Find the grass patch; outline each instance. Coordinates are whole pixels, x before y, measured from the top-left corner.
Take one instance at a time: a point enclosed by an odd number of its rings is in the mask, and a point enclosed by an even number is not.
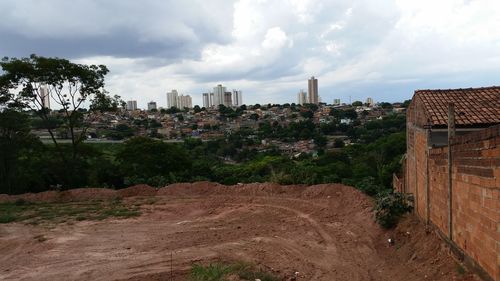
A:
[[[216,263],[212,263],[208,265],[203,265],[197,264],[193,265],[191,270],[190,281],[226,281],[228,277],[233,276],[238,276],[240,279],[245,280],[253,281],[259,279],[262,281],[279,281],[280,279],[266,272],[257,269],[252,265],[248,263],[244,263],[240,263],[232,264]]]
[[[0,223],[23,222],[28,224],[37,225],[47,223],[69,223],[73,221],[96,220],[101,220],[112,217],[119,218],[128,218],[141,215],[140,209],[140,205],[128,205],[123,203],[121,199],[114,199],[107,201],[100,200],[81,202],[59,203],[32,203],[24,201],[17,201],[13,203],[0,203]]]
[[[14,215],[10,213],[4,213],[0,214],[0,223],[7,223],[16,221],[17,217]]]
[[[464,267],[462,265],[458,264],[456,266],[456,270],[458,274],[462,276],[463,275],[467,272],[466,271]]]

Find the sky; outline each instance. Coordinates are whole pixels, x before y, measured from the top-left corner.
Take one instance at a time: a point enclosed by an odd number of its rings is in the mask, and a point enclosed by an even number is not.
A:
[[[318,80],[319,94],[323,102],[332,103],[334,98],[340,98],[343,103],[372,97],[376,102],[385,101],[393,102],[410,99],[415,89],[442,89],[478,87],[500,85],[500,0],[237,0],[185,0],[181,1],[161,0],[0,0],[0,57],[26,57],[33,53],[42,56],[67,58],[74,62],[88,64],[105,64],[111,70],[106,79],[106,89],[113,94],[118,94],[125,100],[137,100],[139,108],[145,108],[148,101],[156,101],[159,106],[166,106],[166,93],[173,89],[193,97],[193,104],[201,104],[202,93],[210,91],[218,84],[223,84],[228,90],[237,89],[242,90],[244,104],[288,103],[297,102],[297,92],[307,88],[307,79],[314,75]]]

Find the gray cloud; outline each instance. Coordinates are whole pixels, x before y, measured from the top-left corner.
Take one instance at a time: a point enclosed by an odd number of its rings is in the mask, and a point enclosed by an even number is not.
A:
[[[200,94],[219,83],[244,90],[245,103],[294,102],[296,91],[307,87],[307,77],[314,75],[319,78],[320,92],[324,100],[373,97],[377,100],[401,100],[410,98],[414,89],[486,86],[500,83],[497,74],[500,70],[500,3],[495,0],[473,1],[451,0],[435,1],[385,0],[381,1],[361,0],[356,1],[346,0],[327,1],[315,0],[197,0],[175,1],[148,0],[136,1],[110,0],[6,0],[0,2],[2,17],[0,24],[0,56],[27,56],[33,52],[40,55],[66,57],[84,63],[104,63],[111,69],[107,84],[110,90],[128,99],[136,99],[143,105],[150,100],[157,100],[161,106],[165,104],[165,91],[175,88],[193,95],[195,104],[201,102]]]
[[[47,1],[0,1],[0,10],[4,11],[0,25],[0,37],[5,42],[0,45],[0,53],[7,56],[20,56],[32,53],[50,56],[61,56],[75,58],[104,55],[120,57],[155,57],[160,59],[189,58],[196,58],[204,45],[210,43],[227,43],[230,39],[229,35],[232,20],[231,5],[220,6],[221,12],[226,13],[227,17],[219,17],[208,12],[209,6],[205,1],[194,1],[187,3],[180,1],[105,1],[101,0],[75,1],[51,0]],[[213,1],[215,6],[224,1]]]

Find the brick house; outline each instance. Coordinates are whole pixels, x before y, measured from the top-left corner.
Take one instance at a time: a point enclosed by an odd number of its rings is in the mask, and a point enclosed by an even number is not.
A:
[[[416,90],[407,112],[407,151],[405,158],[403,174],[401,178],[395,177],[395,189],[412,195],[415,214],[430,225],[434,226],[459,257],[472,267],[486,280],[500,280],[500,135],[500,87],[439,90]],[[448,119],[449,113],[452,119],[450,132],[452,137],[448,138]]]

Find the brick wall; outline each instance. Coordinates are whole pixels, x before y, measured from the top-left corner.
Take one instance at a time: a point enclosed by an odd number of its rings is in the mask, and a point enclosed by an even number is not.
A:
[[[494,280],[500,280],[500,148],[500,124],[490,128],[454,138],[452,142],[452,243],[458,247]],[[428,148],[427,133],[412,122],[408,122],[408,129],[409,133],[406,169],[405,174],[407,178],[405,190],[415,196],[415,213],[426,222],[427,220],[438,228],[443,235],[448,237],[449,232],[448,221],[448,147],[434,148]]]

